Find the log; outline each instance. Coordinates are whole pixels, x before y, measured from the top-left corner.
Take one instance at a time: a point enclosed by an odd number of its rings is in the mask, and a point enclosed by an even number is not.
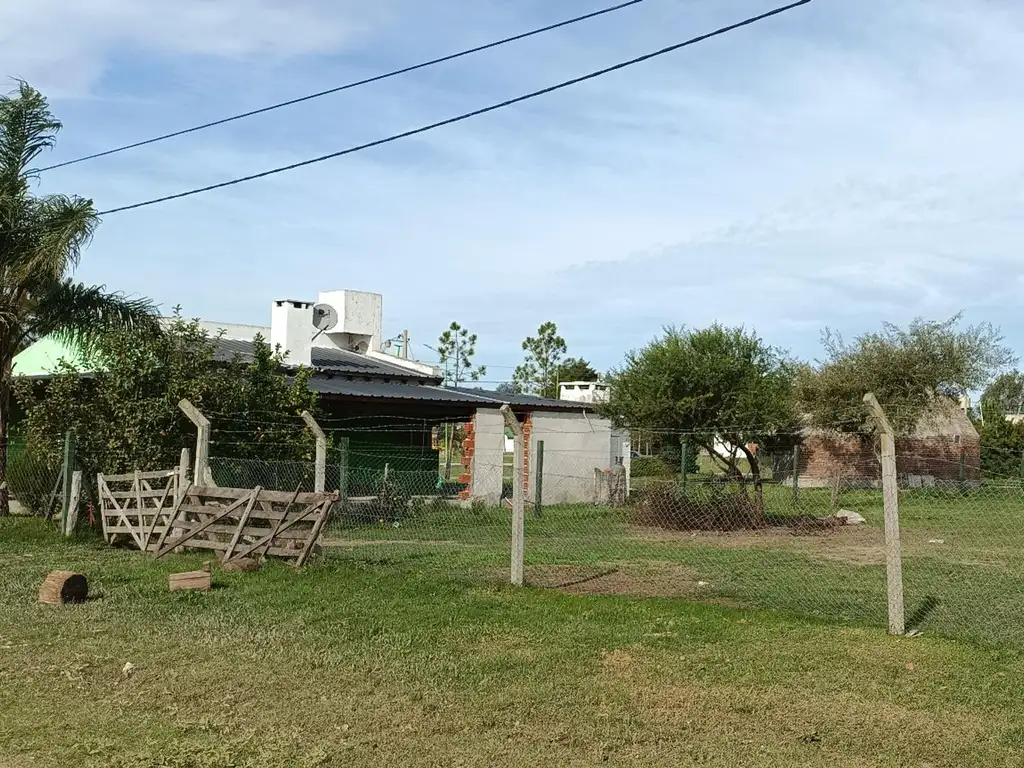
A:
[[[247,557],[223,563],[221,569],[225,572],[251,572],[256,570],[260,567],[260,563],[255,559]]]
[[[87,581],[84,575],[66,571],[54,571],[49,574],[44,581],[39,592],[39,603],[55,605],[70,603],[81,603],[87,599],[88,589]]]
[[[210,591],[212,584],[211,579],[211,575],[207,570],[178,573],[169,575],[169,590],[173,592],[183,590]]]

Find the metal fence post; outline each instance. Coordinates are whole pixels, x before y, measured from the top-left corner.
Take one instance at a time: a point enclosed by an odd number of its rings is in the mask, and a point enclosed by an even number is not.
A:
[[[793,499],[794,505],[798,505],[799,501],[800,449],[800,445],[795,445],[793,449],[793,468],[792,472],[793,486]]]
[[[959,481],[962,485],[964,483],[966,478],[965,467],[965,451],[961,449],[959,457]]]
[[[544,440],[538,440],[536,446],[535,494],[535,512],[537,517],[542,517],[543,495],[543,478],[544,456]]]
[[[65,532],[67,523],[72,494],[72,486],[75,461],[76,441],[74,432],[70,430],[66,434],[65,438],[63,464],[63,489],[61,515],[61,530]]]
[[[681,437],[680,440],[681,462],[680,469],[681,467],[680,484],[681,490],[684,494],[687,489],[687,476],[688,454],[688,441],[685,437]]]
[[[342,437],[338,439],[339,461],[339,483],[338,487],[339,495],[339,504],[342,510],[347,506],[348,494],[349,466],[349,456],[350,438],[346,437]]]

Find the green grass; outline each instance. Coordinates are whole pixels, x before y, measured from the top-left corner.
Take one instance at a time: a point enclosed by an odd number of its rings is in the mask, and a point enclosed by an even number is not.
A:
[[[201,556],[172,556],[156,562],[136,552],[109,549],[94,541],[61,542],[38,520],[0,521],[0,766],[354,766],[407,765],[923,766],[1018,765],[1024,758],[1024,707],[1018,692],[1024,657],[1014,650],[987,649],[933,637],[898,640],[876,629],[784,619],[771,614],[662,599],[583,596],[471,580],[454,566],[448,576],[403,557],[373,563],[326,555],[300,573],[273,564],[254,574],[215,574],[215,590],[206,594],[166,592],[166,574],[199,566]],[[81,606],[52,607],[34,604],[44,574],[57,567],[87,573],[95,599]]]
[[[885,557],[880,490],[847,490],[839,497],[839,506],[860,512],[869,524],[812,535],[795,535],[779,530],[717,534],[670,531],[632,525],[630,511],[582,505],[547,507],[540,518],[528,509],[526,529],[527,580],[536,585],[563,587],[588,578],[586,591],[645,595],[671,596],[775,611],[786,615],[884,626],[886,622]],[[995,645],[1024,645],[1024,493],[1018,487],[985,487],[963,491],[926,489],[900,492],[904,580],[908,622],[913,629]],[[330,530],[329,537],[339,545],[334,556],[362,561],[385,559],[394,566],[473,578],[501,578],[507,569],[510,537],[508,510],[420,506],[396,526],[389,523]],[[767,486],[765,490],[768,513],[782,520],[799,515],[823,516],[833,512],[829,489],[802,489],[795,504],[791,488]]]

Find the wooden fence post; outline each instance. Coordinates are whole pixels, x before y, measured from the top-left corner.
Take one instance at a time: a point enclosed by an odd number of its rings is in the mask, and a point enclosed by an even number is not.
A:
[[[187,448],[183,448],[180,455],[178,471],[177,486],[177,492],[175,496],[175,503],[177,504],[186,491],[189,484],[188,472],[190,460],[189,452]]]
[[[506,424],[513,433],[514,441],[513,493],[512,504],[512,534],[510,580],[515,586],[522,586],[524,582],[524,537],[525,531],[524,520],[525,516],[524,483],[524,468],[525,448],[523,428],[507,403],[502,405],[501,410]]]
[[[323,431],[309,411],[302,411],[301,416],[314,436],[316,441],[315,468],[314,493],[324,492],[326,483],[327,438]]]
[[[62,531],[66,531],[70,507],[75,460],[76,444],[75,434],[70,430],[65,435],[63,466],[63,485],[62,504],[60,524]]]
[[[72,474],[67,512],[64,526],[64,535],[69,538],[72,536],[77,525],[83,473],[79,470],[74,470]]]
[[[197,437],[195,461],[195,468],[192,482],[199,487],[207,484],[210,434],[210,421],[186,399],[182,399],[179,403],[179,407],[187,417],[197,428]]]
[[[883,494],[889,628],[890,634],[905,635],[905,616],[899,519],[896,459],[894,431],[884,411],[873,393],[867,393],[864,398],[879,432],[881,444],[881,462]]]

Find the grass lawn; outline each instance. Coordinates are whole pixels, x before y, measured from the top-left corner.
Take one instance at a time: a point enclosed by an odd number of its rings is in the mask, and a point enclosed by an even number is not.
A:
[[[207,594],[167,593],[166,573],[197,567],[202,556],[174,556],[155,562],[137,552],[110,549],[93,540],[64,543],[37,520],[0,519],[0,766],[459,766],[606,765],[725,766],[1011,766],[1024,762],[1023,656],[1016,650],[974,646],[932,636],[897,640],[872,627],[839,625],[673,599],[565,594],[562,590],[509,587],[469,578],[471,559],[445,570],[410,555],[369,560],[329,552],[300,573],[272,564],[255,574],[215,574],[216,589]],[[95,599],[81,606],[52,607],[34,604],[44,574],[59,567],[87,573]]]
[[[666,530],[633,525],[631,510],[578,505],[545,508],[540,518],[528,508],[526,526],[527,582],[579,593],[678,597],[738,607],[767,609],[791,616],[886,626],[885,558],[881,491],[846,490],[838,505],[862,514],[868,523],[803,536],[782,528],[724,534]],[[903,490],[900,495],[904,581],[908,623],[913,628],[985,644],[1024,647],[1024,491],[1017,486],[987,487],[962,491],[929,489]],[[333,527],[327,534],[338,546],[334,555],[357,562],[384,559],[393,567],[475,579],[500,578],[507,573],[509,554],[509,514],[508,510],[425,506],[413,509],[400,520],[370,525]],[[833,513],[830,489],[801,489],[796,505],[790,487],[765,487],[767,513],[783,521],[798,515],[817,517]]]

